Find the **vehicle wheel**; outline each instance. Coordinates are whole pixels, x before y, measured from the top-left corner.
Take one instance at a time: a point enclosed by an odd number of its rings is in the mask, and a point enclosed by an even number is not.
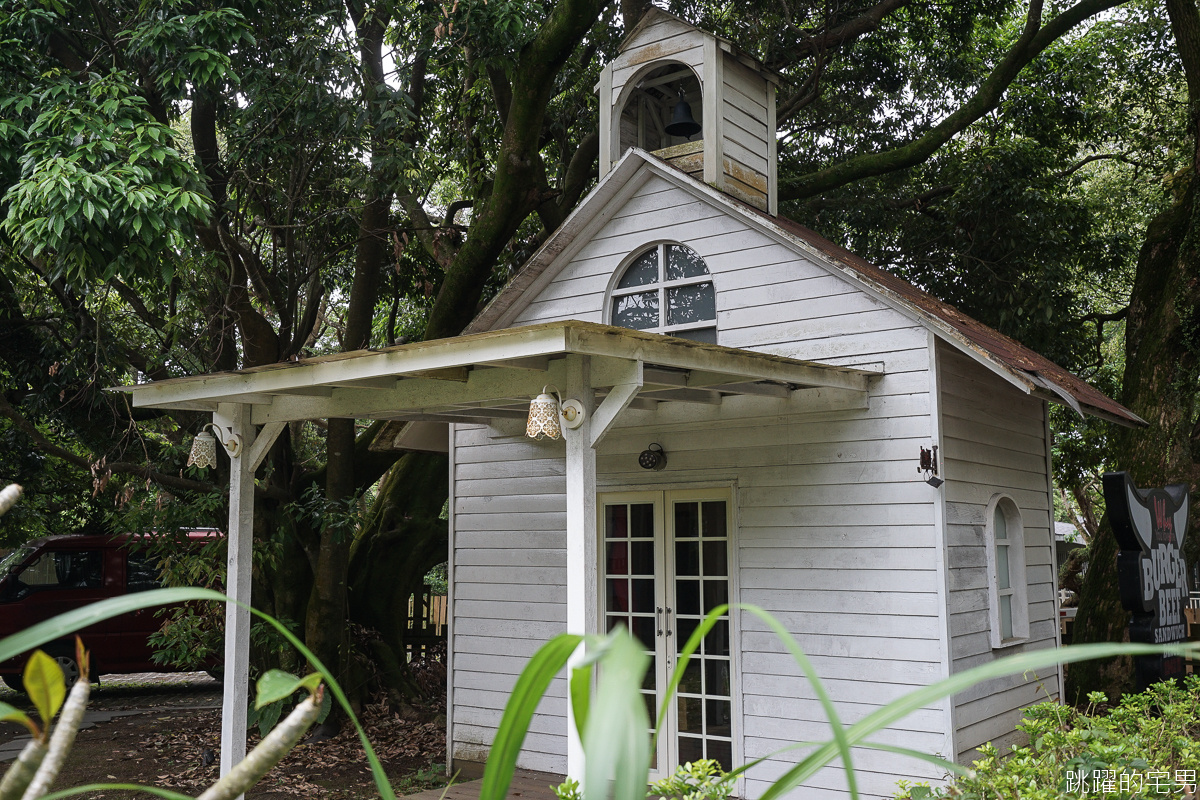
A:
[[[80,676],[80,670],[74,654],[67,646],[60,647],[46,647],[45,652],[53,658],[63,672],[65,687],[68,694]],[[23,680],[21,685],[24,692]]]

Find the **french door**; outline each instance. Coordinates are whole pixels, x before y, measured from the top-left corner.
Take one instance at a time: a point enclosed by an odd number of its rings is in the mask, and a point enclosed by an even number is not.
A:
[[[652,725],[682,649],[709,610],[730,600],[731,506],[728,491],[669,491],[603,495],[601,502],[604,625],[607,631],[624,624],[643,645],[653,660],[641,688]],[[731,636],[729,614],[725,614],[705,637],[690,660],[664,722],[651,770],[660,775],[669,773],[676,765],[704,758],[716,759],[727,770],[733,767],[733,732]]]

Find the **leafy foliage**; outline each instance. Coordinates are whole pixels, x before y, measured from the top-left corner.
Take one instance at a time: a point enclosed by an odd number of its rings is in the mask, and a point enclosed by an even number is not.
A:
[[[1105,696],[1096,692],[1090,697],[1093,705],[1083,712],[1054,702],[1030,707],[1019,729],[1029,736],[1029,745],[1012,747],[1012,753],[1002,753],[990,745],[983,746],[970,774],[956,778],[949,786],[933,788],[923,784],[907,785],[897,797],[907,799],[958,797],[967,800],[1009,796],[1040,800],[1095,795],[1097,786],[1112,787],[1102,792],[1105,796],[1124,799],[1159,794],[1177,796],[1186,787],[1177,780],[1179,776],[1192,775],[1191,791],[1195,790],[1196,765],[1200,758],[1200,676],[1188,676],[1183,685],[1170,681],[1156,684],[1141,694],[1126,694],[1114,709],[1099,712],[1095,706],[1107,703]]]
[[[679,765],[670,776],[654,782],[650,785],[649,796],[656,796],[664,800],[668,798],[680,798],[680,800],[724,800],[734,792],[734,782],[715,760],[708,758]]]

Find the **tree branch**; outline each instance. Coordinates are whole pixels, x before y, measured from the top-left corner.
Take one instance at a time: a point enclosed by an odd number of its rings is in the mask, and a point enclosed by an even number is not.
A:
[[[0,415],[9,419],[15,426],[29,437],[39,449],[95,476],[99,471],[116,474],[126,474],[135,475],[155,482],[165,487],[181,491],[198,492],[213,492],[217,487],[212,484],[196,481],[156,471],[147,466],[126,462],[115,462],[107,463],[80,455],[64,448],[50,441],[40,433],[34,425],[10,405],[6,397],[0,392]]]
[[[1138,167],[1145,169],[1151,169],[1152,165],[1129,158],[1127,153],[1101,153],[1088,156],[1078,162],[1065,170],[1056,173],[1053,177],[1057,179],[1067,177],[1073,174],[1084,166],[1090,163],[1101,160],[1115,160]]]
[[[141,298],[132,288],[117,278],[110,278],[109,283],[134,311],[140,319],[155,330],[162,331],[166,326],[166,321],[160,316],[150,311]]]
[[[996,107],[1008,87],[1027,64],[1059,38],[1086,19],[1121,4],[1121,0],[1082,0],[1059,15],[1039,29],[1042,6],[1041,0],[1034,0],[1030,7],[1023,32],[972,97],[940,123],[910,142],[882,152],[866,153],[798,178],[780,189],[780,200],[803,199],[844,186],[856,181],[912,167],[926,160],[952,138]]]

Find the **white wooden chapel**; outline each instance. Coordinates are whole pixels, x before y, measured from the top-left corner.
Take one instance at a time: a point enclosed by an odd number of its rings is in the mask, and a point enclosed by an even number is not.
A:
[[[1127,425],[1144,424],[1137,416],[1042,357],[777,214],[774,94],[777,77],[726,41],[652,9],[601,75],[601,181],[462,337],[127,387],[138,407],[203,409],[243,441],[231,477],[229,588],[247,600],[253,472],[270,442],[289,420],[338,417],[411,421],[400,440],[448,451],[451,467],[448,753],[456,769],[483,763],[515,676],[540,644],[560,631],[591,632],[625,624],[655,657],[643,691],[653,703],[681,644],[706,609],[727,599],[760,605],[780,619],[812,657],[845,721],[852,722],[913,688],[1002,655],[1058,645],[1048,402]],[[704,756],[739,765],[795,741],[828,738],[820,706],[785,650],[756,618],[735,610],[705,641],[683,684],[655,758],[659,771]],[[1023,707],[1060,693],[1061,673],[1052,671],[989,682],[911,715],[878,739],[962,761],[984,742],[1010,743]],[[521,766],[579,775],[583,757],[572,735],[561,678],[535,716]],[[224,770],[244,755],[247,616],[229,610],[222,762]],[[556,442],[524,438],[528,402],[549,383],[584,407],[583,423]],[[939,779],[928,764],[877,750],[857,755],[860,788],[870,796],[891,797],[897,778]],[[799,757],[794,751],[753,768],[739,790],[752,798]],[[799,797],[844,797],[845,777],[833,767],[818,774]],[[692,140],[672,134],[682,98],[699,126]],[[663,469],[642,469],[638,457],[655,443],[666,455]],[[921,451],[936,448],[929,470],[920,469]]]

